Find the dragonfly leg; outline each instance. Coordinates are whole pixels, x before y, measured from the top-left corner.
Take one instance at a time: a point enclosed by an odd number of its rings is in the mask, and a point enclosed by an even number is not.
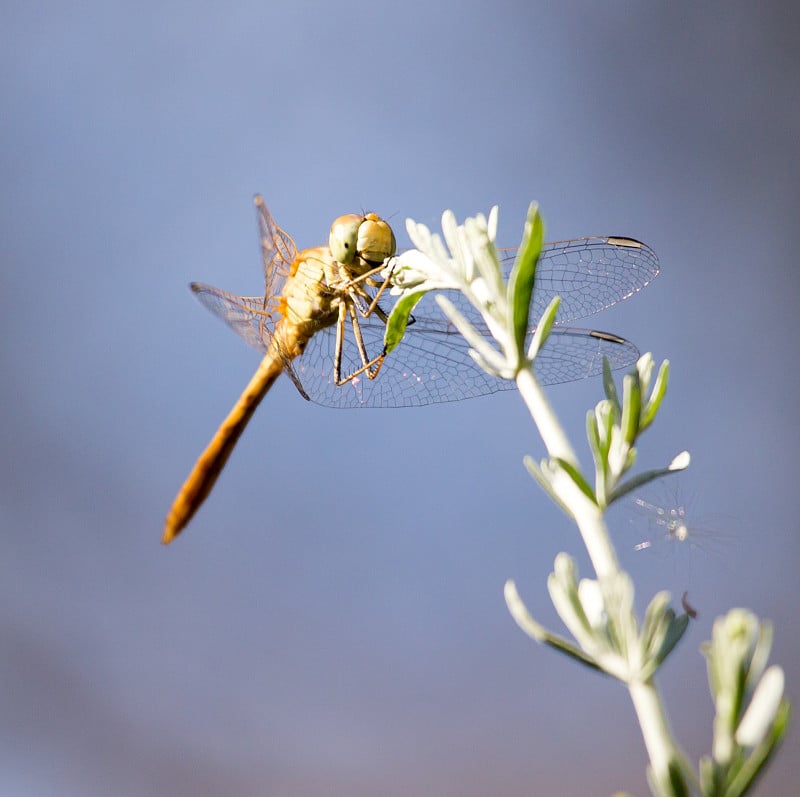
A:
[[[350,310],[353,331],[362,361],[362,368],[355,375],[366,370],[369,379],[375,379],[379,372],[386,356],[385,348],[378,356],[370,360],[367,354],[356,309],[351,305]],[[383,318],[384,322],[387,319]]]
[[[388,276],[379,282],[370,280],[373,276],[385,270],[385,263],[351,280],[342,287],[353,297],[357,296],[370,302],[367,308],[363,310],[359,305],[359,310],[363,317],[368,317],[375,311],[383,321],[387,321],[387,316],[378,305],[379,301],[387,287],[390,286],[394,267],[392,266]],[[375,285],[379,288],[374,296],[370,296],[363,287],[364,282]]]
[[[386,355],[385,351],[370,360],[367,353],[358,319],[358,313],[353,302],[341,302],[339,310],[339,315],[337,321],[336,347],[334,361],[334,378],[336,386],[342,386],[356,377],[365,372],[370,380],[375,379],[381,368]],[[344,378],[341,375],[341,368],[345,331],[345,324],[348,313],[350,316],[355,340],[361,360],[362,366]]]
[[[366,318],[375,311],[385,323],[388,319],[388,318],[381,308],[378,306],[378,302],[382,296],[388,285],[390,285],[394,269],[394,265],[393,263],[388,275],[382,281],[370,305],[364,315]]]

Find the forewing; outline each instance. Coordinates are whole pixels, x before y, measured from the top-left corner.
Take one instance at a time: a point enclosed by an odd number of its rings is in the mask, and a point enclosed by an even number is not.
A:
[[[265,296],[267,300],[281,295],[284,283],[296,258],[297,250],[293,239],[277,225],[262,197],[258,194],[255,198],[255,203],[257,210],[265,285]]]
[[[543,248],[536,272],[530,321],[536,324],[555,295],[562,297],[555,323],[564,324],[593,315],[631,296],[649,284],[659,273],[658,257],[649,246],[633,239],[621,237],[591,237],[572,240],[547,243]],[[504,277],[508,279],[516,252],[511,250],[501,250]],[[475,318],[477,312],[469,308],[467,312],[470,318]]]

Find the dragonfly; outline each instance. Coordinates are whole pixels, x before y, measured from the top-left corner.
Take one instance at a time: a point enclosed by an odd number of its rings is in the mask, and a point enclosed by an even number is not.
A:
[[[442,313],[429,293],[417,304],[403,340],[388,356],[385,352],[384,335],[388,315],[384,307],[391,285],[391,265],[397,245],[390,225],[374,213],[341,215],[331,226],[328,245],[298,251],[292,238],[277,225],[261,196],[255,196],[264,274],[264,294],[244,297],[199,282],[189,285],[202,304],[263,356],[258,369],[200,457],[176,497],[166,519],[162,542],[169,543],[183,530],[209,494],[244,429],[267,392],[282,373],[288,375],[304,399],[332,407],[404,407],[462,400],[516,387],[513,381],[499,379],[480,370],[469,354],[469,345]],[[628,237],[604,236],[545,243],[537,266],[530,317],[539,318],[555,295],[562,297],[557,320],[533,367],[542,384],[559,384],[600,374],[606,357],[614,370],[632,365],[640,355],[634,344],[609,332],[565,326],[570,322],[593,315],[637,293],[659,274],[658,258],[649,246]],[[478,311],[457,291],[445,291],[457,308],[484,336],[490,334]],[[509,275],[517,250],[499,251],[505,279]]]

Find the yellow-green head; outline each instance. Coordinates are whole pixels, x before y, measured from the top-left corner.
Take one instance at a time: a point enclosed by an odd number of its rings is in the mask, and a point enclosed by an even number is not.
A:
[[[395,236],[389,224],[374,213],[368,213],[364,215],[346,214],[336,219],[331,226],[329,241],[329,248],[334,258],[339,262],[346,265],[353,263],[357,256],[368,262],[379,264],[388,258],[393,256],[396,250]]]

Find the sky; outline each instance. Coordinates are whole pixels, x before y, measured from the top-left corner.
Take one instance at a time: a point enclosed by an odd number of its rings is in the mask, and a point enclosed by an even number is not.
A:
[[[514,392],[426,408],[333,410],[304,402],[288,379],[281,379],[261,406],[214,491],[185,534],[167,549],[159,544],[164,515],[188,470],[254,371],[259,357],[195,302],[186,285],[195,279],[248,295],[262,288],[253,194],[262,193],[276,219],[302,247],[323,243],[333,218],[370,209],[391,220],[403,248],[406,217],[436,227],[445,208],[463,217],[500,205],[500,244],[517,244],[529,202],[539,201],[550,241],[589,235],[624,235],[647,242],[659,255],[662,273],[646,290],[589,322],[671,362],[671,386],[656,425],[640,442],[641,467],[661,466],[684,448],[694,457],[688,473],[646,495],[653,505],[687,507],[694,545],[638,545],[658,532],[650,515],[622,509],[610,517],[621,560],[634,578],[640,607],[660,589],[687,595],[699,614],[659,678],[678,741],[694,761],[710,750],[712,711],[700,648],[717,616],[740,605],[775,623],[774,661],[786,668],[788,696],[798,696],[800,653],[797,590],[800,538],[791,465],[798,449],[798,249],[800,89],[800,14],[792,4],[429,2],[274,3],[28,3],[5,8],[0,29],[0,303],[0,450],[0,793],[18,795],[482,795],[646,793],[644,748],[626,690],[529,641],[510,619],[501,592],[512,577],[535,617],[561,631],[544,586],[557,552],[568,551],[591,574],[576,532],[527,476],[521,458],[543,452],[524,406]],[[584,414],[602,396],[599,380],[583,380],[547,393],[585,463]],[[755,793],[790,794],[800,781],[796,732]]]

